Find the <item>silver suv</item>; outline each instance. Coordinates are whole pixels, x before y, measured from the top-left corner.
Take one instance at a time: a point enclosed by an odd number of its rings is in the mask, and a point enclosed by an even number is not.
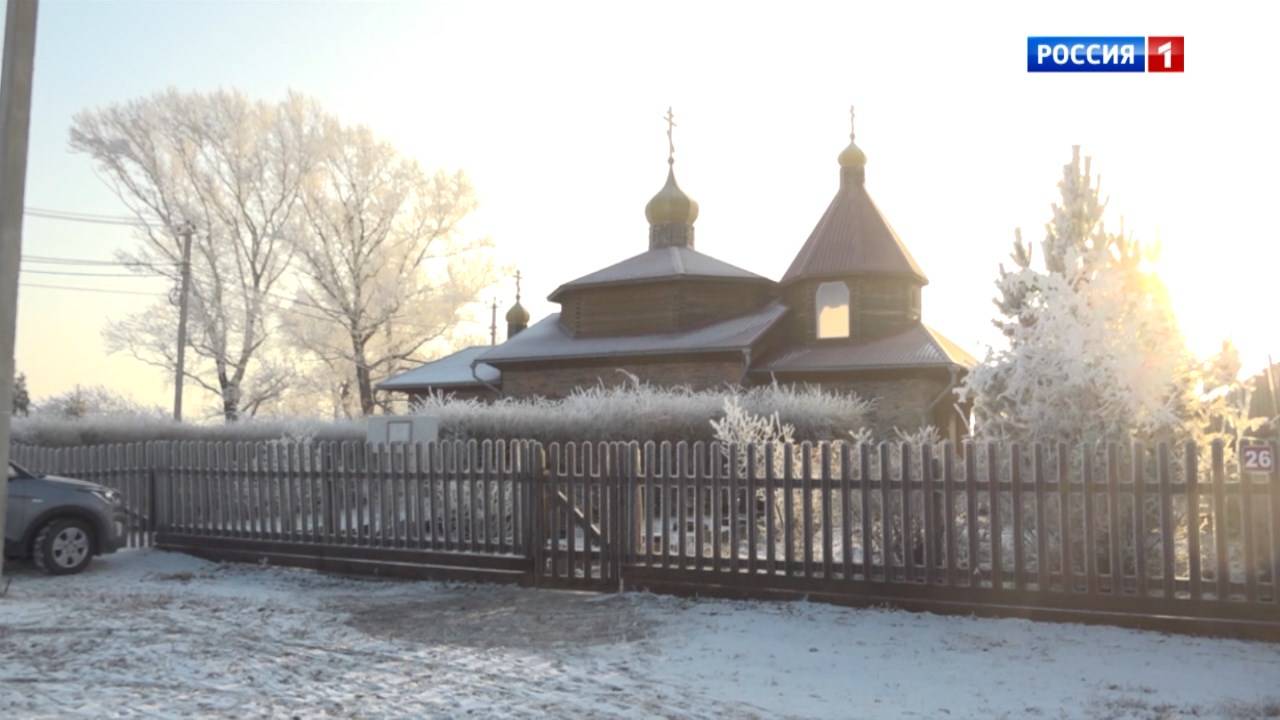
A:
[[[39,569],[51,574],[71,574],[84,570],[93,556],[114,552],[125,544],[126,515],[118,492],[98,484],[64,477],[36,475],[11,462],[8,469],[8,499],[5,523],[4,553],[6,558],[21,559],[30,558]]]

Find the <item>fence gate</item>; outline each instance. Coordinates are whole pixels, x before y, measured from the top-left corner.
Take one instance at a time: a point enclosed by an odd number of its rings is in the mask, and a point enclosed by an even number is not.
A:
[[[620,548],[619,543],[623,480],[618,468],[623,446],[615,443],[551,444],[541,455],[541,472],[535,468],[533,520],[535,581],[537,585],[607,591],[619,590]]]

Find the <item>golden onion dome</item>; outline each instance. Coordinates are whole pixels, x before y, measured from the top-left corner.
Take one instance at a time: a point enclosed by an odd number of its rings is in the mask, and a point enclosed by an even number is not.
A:
[[[699,208],[697,203],[680,189],[675,179],[673,170],[669,170],[668,177],[664,186],[648,203],[645,208],[645,214],[648,221],[653,226],[673,224],[692,225],[698,216]]]
[[[521,304],[518,299],[515,304],[507,311],[505,318],[508,324],[512,324],[527,325],[530,319],[530,314]]]
[[[856,144],[851,138],[849,145],[839,154],[838,159],[839,165],[843,168],[864,168],[868,159],[865,154]]]

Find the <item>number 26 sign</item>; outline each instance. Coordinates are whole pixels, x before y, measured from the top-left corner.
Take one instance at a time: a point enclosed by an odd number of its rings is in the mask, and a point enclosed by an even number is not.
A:
[[[1240,456],[1242,467],[1245,471],[1264,472],[1270,472],[1275,468],[1276,458],[1272,444],[1241,444],[1240,448]]]

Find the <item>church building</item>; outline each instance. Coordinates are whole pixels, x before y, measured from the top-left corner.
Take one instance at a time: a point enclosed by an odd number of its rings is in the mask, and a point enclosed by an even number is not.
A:
[[[627,372],[651,384],[699,389],[775,382],[819,385],[876,400],[872,423],[879,434],[933,424],[952,437],[964,430],[952,390],[975,361],[971,355],[922,322],[922,289],[928,278],[870,198],[865,185],[866,157],[850,135],[850,144],[838,155],[839,189],[786,271],[777,282],[695,250],[695,233],[699,205],[677,185],[671,152],[666,183],[644,208],[649,227],[648,250],[561,285],[549,297],[561,309],[528,327],[529,314],[518,301],[508,314],[508,340],[498,345],[472,347],[383,381],[379,388],[413,395],[437,391],[454,392],[473,397],[562,397],[576,387],[627,382]]]

